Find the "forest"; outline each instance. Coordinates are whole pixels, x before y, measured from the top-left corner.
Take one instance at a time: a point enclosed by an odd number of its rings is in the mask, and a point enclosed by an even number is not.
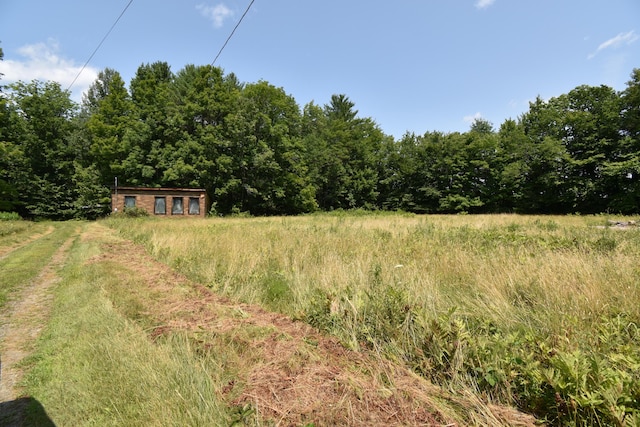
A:
[[[212,204],[210,214],[290,215],[343,209],[398,210],[419,213],[487,213],[508,212],[534,214],[601,213],[638,214],[640,204],[640,69],[634,69],[623,92],[607,86],[581,86],[547,101],[538,97],[519,118],[506,120],[497,128],[483,118],[475,121],[467,132],[446,133],[434,131],[419,135],[408,131],[400,140],[385,134],[373,118],[359,116],[353,101],[345,94],[333,95],[327,106],[310,102],[302,107],[283,89],[264,81],[246,83],[217,67],[189,65],[174,73],[166,61],[140,65],[127,87],[118,71],[106,67],[77,105],[56,81],[20,82],[2,86],[0,96],[0,211],[14,211],[26,218],[66,219],[103,217],[110,212],[110,189],[117,177],[120,186],[194,187],[207,189]]]

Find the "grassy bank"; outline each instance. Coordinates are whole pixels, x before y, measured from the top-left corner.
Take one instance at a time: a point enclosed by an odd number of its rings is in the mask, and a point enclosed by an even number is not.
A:
[[[285,218],[221,219],[174,221],[109,219],[108,224],[147,247],[152,254],[191,277],[234,299],[257,303],[307,321],[339,337],[350,348],[373,348],[437,383],[453,389],[480,394],[484,399],[514,404],[556,425],[621,425],[640,422],[640,280],[640,233],[637,229],[621,230],[598,228],[606,224],[606,217],[446,216],[341,216]]]

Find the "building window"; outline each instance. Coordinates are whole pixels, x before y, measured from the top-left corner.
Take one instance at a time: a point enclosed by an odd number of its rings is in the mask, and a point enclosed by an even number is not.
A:
[[[166,197],[162,197],[158,196],[155,198],[154,213],[159,215],[163,215],[166,214]]]
[[[124,199],[124,207],[127,208],[132,208],[136,206],[136,197],[134,196],[125,196]]]
[[[189,200],[189,214],[192,215],[199,215],[200,213],[200,205],[199,198],[197,197],[190,197]]]
[[[183,198],[179,197],[173,197],[172,200],[172,212],[171,210],[172,215],[182,215],[184,212],[183,202]]]

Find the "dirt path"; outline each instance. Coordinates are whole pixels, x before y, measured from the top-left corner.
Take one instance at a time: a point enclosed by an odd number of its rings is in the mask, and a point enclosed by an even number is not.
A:
[[[141,306],[145,317],[157,326],[149,330],[150,339],[177,332],[188,332],[204,351],[215,357],[220,351],[231,352],[236,351],[241,361],[235,365],[231,357],[224,360],[236,375],[223,391],[229,405],[254,409],[262,419],[279,426],[302,425],[387,426],[391,425],[416,426],[455,426],[449,414],[439,413],[437,401],[447,400],[470,410],[469,424],[523,426],[532,426],[536,422],[533,418],[508,408],[484,405],[470,397],[453,397],[404,368],[371,354],[347,350],[335,339],[324,335],[308,325],[252,305],[234,303],[213,293],[207,288],[191,281],[150,257],[141,246],[123,240],[113,241],[102,246],[103,253],[90,262],[111,262],[124,267],[119,273],[140,280],[141,286],[130,294]]]
[[[25,405],[29,402],[28,399],[18,399],[22,396],[19,384],[23,375],[22,369],[19,365],[22,360],[31,353],[36,340],[45,325],[51,306],[51,297],[49,290],[58,278],[56,271],[64,264],[74,237],[71,237],[57,250],[47,265],[33,281],[19,293],[15,300],[8,304],[9,309],[0,314],[0,351],[2,359],[0,389],[0,421],[7,426],[22,426],[22,414]],[[43,236],[39,235],[30,239],[25,243],[16,247],[20,247]],[[44,235],[48,234],[54,230],[52,226]]]

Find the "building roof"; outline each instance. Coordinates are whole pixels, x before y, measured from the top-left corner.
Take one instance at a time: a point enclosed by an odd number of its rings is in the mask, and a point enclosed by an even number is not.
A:
[[[125,191],[148,192],[192,192],[197,193],[206,192],[206,189],[190,188],[177,188],[155,187],[140,187],[120,186],[116,187],[112,186],[111,189],[114,193],[116,189],[119,191]]]

